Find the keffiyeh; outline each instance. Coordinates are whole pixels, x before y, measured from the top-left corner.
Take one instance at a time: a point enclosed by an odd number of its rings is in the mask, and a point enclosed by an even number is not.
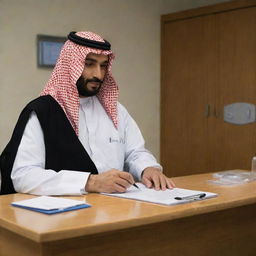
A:
[[[116,127],[118,126],[117,113],[118,87],[111,73],[111,68],[114,58],[114,53],[110,50],[98,49],[78,44],[70,40],[67,40],[64,45],[60,53],[58,60],[50,78],[44,89],[40,95],[50,95],[60,104],[77,135],[78,135],[79,119],[79,96],[76,85],[77,80],[81,75],[84,69],[86,56],[90,53],[108,55],[109,59],[108,69],[105,76],[101,89],[97,96],[102,105]],[[103,38],[96,34],[91,32],[78,32],[74,35],[90,40],[100,42],[105,42]]]

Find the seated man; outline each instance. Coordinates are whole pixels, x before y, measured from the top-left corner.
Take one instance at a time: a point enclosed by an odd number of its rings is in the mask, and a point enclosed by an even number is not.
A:
[[[10,141],[4,150],[0,158],[0,165],[2,178],[1,195],[16,192],[40,195],[76,195],[88,192],[123,192],[136,181],[140,181],[150,188],[161,189],[173,188],[174,184],[162,172],[161,167],[156,161],[152,154],[144,148],[144,140],[138,127],[127,111],[118,101],[118,87],[111,73],[111,68],[114,57],[110,44],[99,36],[91,32],[71,32],[61,51],[59,58],[50,78],[39,98],[32,101],[24,108],[17,123]]]

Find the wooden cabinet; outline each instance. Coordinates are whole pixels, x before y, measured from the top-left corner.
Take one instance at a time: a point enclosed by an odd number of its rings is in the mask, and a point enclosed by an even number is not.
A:
[[[223,109],[225,105],[237,102],[244,102],[256,104],[256,1],[234,1],[221,4],[162,16],[161,75],[161,162],[168,176],[178,176],[190,174],[232,169],[249,169],[252,156],[256,154],[256,124],[234,125],[223,121]]]

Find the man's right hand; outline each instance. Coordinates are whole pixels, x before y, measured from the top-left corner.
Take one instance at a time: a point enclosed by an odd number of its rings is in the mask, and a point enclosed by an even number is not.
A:
[[[130,173],[121,171],[114,169],[112,169],[108,171],[97,175],[90,175],[86,185],[85,187],[85,191],[90,192],[98,192],[113,193],[115,192],[122,193],[126,191],[128,187],[135,183],[133,176]]]

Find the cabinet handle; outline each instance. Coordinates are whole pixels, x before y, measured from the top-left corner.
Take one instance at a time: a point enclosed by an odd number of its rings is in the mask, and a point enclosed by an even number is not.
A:
[[[214,114],[215,118],[220,118],[220,114],[217,109],[215,105],[214,110]]]
[[[205,107],[205,116],[206,118],[210,116],[210,104],[206,104]]]

